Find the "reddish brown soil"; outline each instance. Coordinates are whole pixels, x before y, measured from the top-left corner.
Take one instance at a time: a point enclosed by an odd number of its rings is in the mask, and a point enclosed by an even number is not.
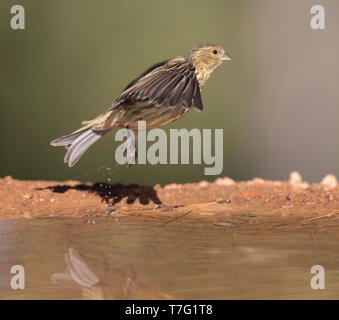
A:
[[[333,176],[328,177],[320,184],[309,185],[301,181],[301,177],[296,173],[292,173],[289,181],[284,182],[256,179],[245,182],[235,182],[228,178],[219,178],[213,183],[204,182],[180,185],[173,184],[164,186],[156,185],[152,187],[137,185],[112,185],[104,183],[81,183],[74,181],[57,182],[53,181],[22,181],[7,177],[0,179],[0,219],[66,217],[108,217],[114,215],[121,217],[153,219],[159,220],[159,224],[186,222],[219,226],[229,227],[235,230],[264,230],[268,232],[274,230],[280,231],[305,229],[312,230],[333,230],[339,227],[339,189]]]

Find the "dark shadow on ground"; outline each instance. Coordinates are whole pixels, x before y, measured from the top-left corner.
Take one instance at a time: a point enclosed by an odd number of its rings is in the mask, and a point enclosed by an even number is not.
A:
[[[49,189],[53,192],[58,193],[64,193],[70,190],[77,190],[92,193],[100,196],[103,201],[110,205],[113,205],[119,202],[124,198],[127,198],[127,204],[133,204],[138,198],[141,204],[146,205],[151,201],[156,204],[161,204],[161,202],[157,195],[157,194],[153,187],[142,186],[138,185],[126,185],[119,184],[96,183],[91,185],[79,184],[74,186],[66,185],[59,185],[51,186],[44,188],[40,188],[36,190],[42,190]]]

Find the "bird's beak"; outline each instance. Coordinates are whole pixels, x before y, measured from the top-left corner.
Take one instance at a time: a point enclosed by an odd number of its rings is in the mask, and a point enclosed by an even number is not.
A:
[[[230,56],[226,54],[224,54],[221,58],[222,61],[231,61],[232,60]]]

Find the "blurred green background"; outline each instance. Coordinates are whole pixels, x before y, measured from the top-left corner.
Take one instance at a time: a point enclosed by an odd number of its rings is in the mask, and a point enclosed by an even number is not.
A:
[[[339,18],[339,1],[321,1],[326,11],[326,30],[312,30],[310,26],[310,7],[320,1],[237,0],[209,1],[142,1],[36,0],[14,1],[2,0],[0,4],[1,67],[0,90],[1,126],[0,145],[1,155],[0,177],[8,175],[22,179],[104,181],[108,179],[107,167],[112,168],[111,182],[146,184],[214,180],[216,176],[204,176],[203,165],[168,165],[123,167],[115,165],[114,154],[117,145],[112,134],[106,136],[91,147],[75,167],[69,168],[63,164],[65,149],[48,146],[52,139],[71,132],[79,127],[81,121],[90,119],[107,109],[126,84],[152,64],[177,55],[183,55],[199,43],[210,42],[223,46],[234,60],[218,69],[207,83],[202,94],[205,110],[201,113],[192,111],[182,119],[164,128],[224,128],[224,169],[222,174],[237,180],[249,179],[258,176],[271,179],[286,179],[290,171],[297,170],[309,181],[318,181],[327,173],[339,174],[339,152],[337,147],[339,107]],[[26,30],[15,30],[10,29],[10,7],[15,4],[24,5],[26,15]]]

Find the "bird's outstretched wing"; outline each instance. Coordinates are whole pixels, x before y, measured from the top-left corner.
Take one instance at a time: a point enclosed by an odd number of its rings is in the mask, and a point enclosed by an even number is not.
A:
[[[148,101],[155,104],[158,107],[173,107],[179,105],[185,108],[190,108],[193,106],[199,110],[203,109],[200,93],[199,84],[195,75],[195,71],[194,67],[183,59],[179,58],[159,63],[153,66],[129,84],[119,97],[117,97],[113,103],[111,110],[122,104],[128,104],[128,102],[143,101]]]

